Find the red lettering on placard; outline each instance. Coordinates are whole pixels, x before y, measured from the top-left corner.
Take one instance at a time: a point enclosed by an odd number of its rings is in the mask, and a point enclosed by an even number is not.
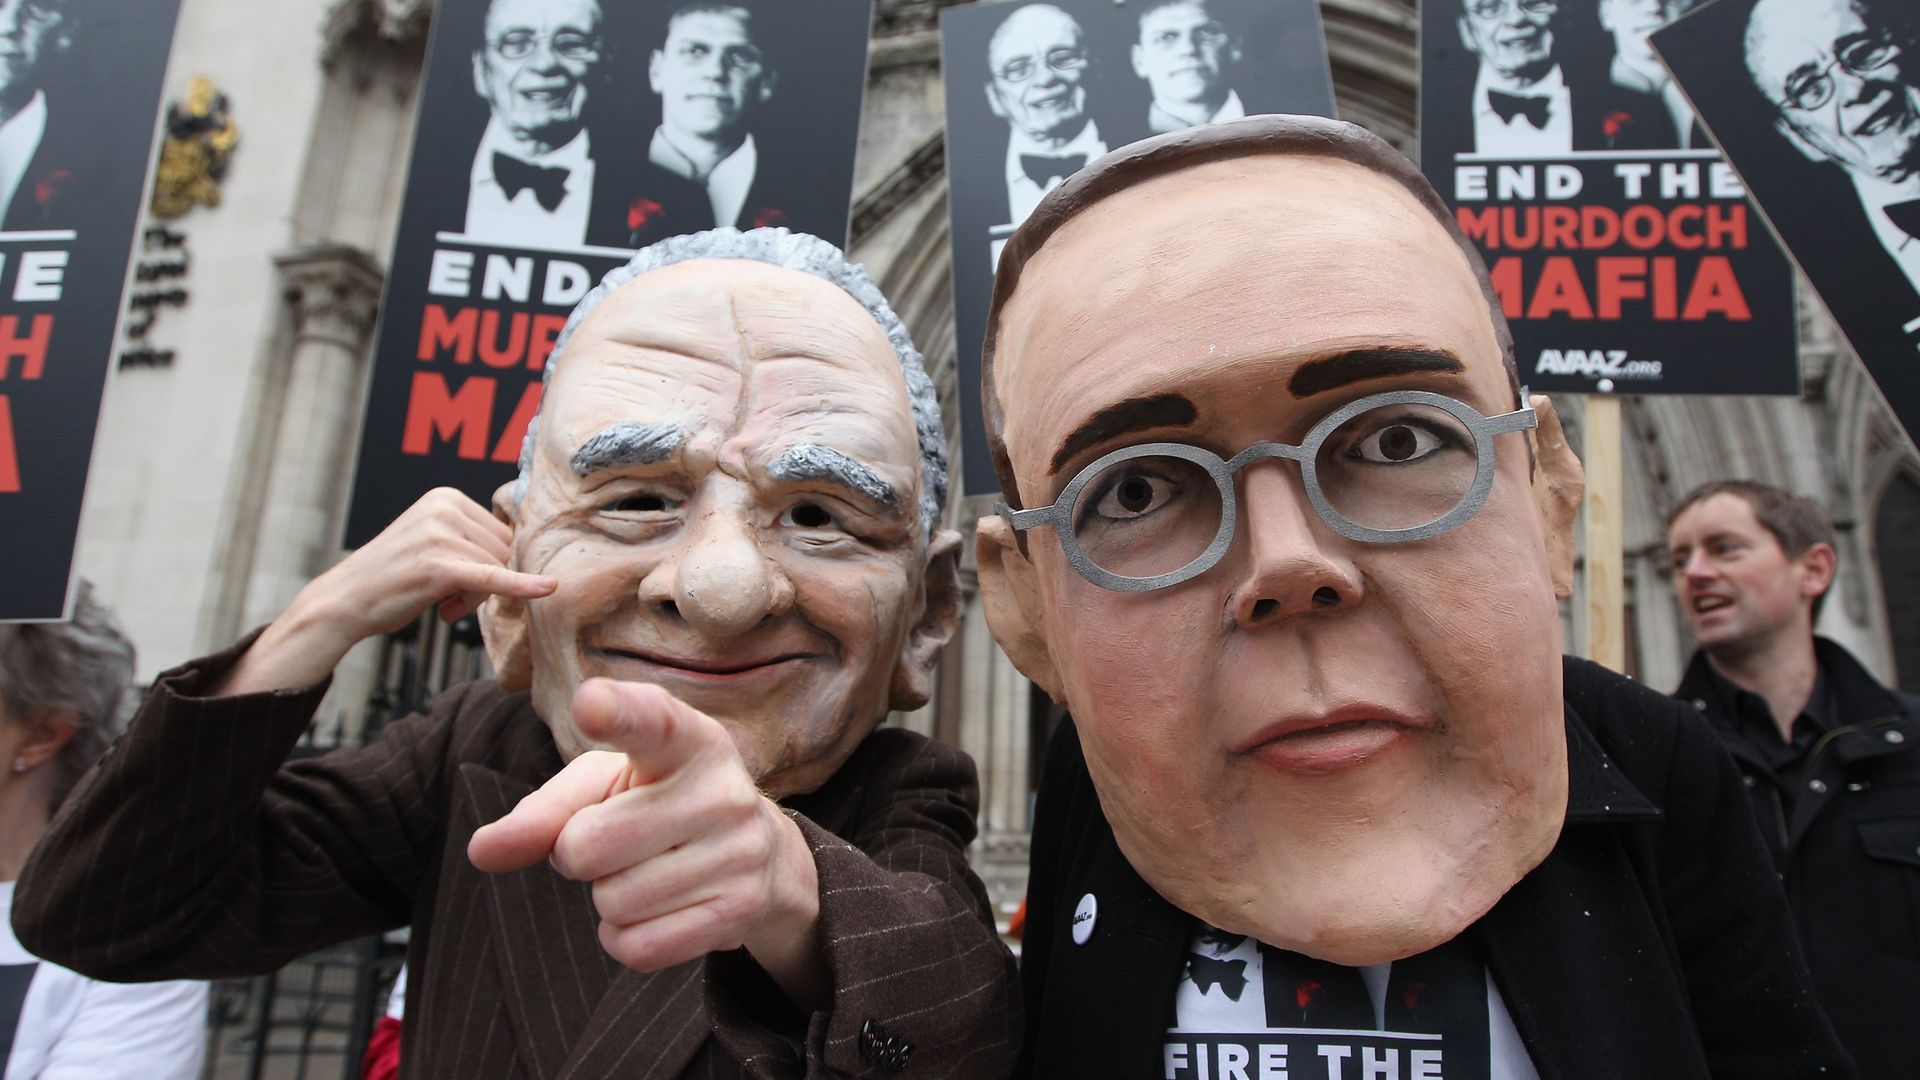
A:
[[[423,312],[416,358],[424,362],[449,357],[457,364],[471,365],[476,357],[489,368],[506,369],[523,364],[530,371],[541,371],[566,320],[566,316],[470,307],[449,310],[440,304],[428,304]]]
[[[1485,207],[1477,211],[1463,206],[1456,209],[1456,219],[1466,237],[1481,247],[1491,249],[1499,246],[1499,209],[1494,207]]]
[[[439,304],[428,304],[423,313],[419,343],[416,355],[420,361],[433,361],[444,351],[451,349],[456,363],[471,364],[473,357],[478,311],[472,308],[463,308],[450,317],[445,307]]]
[[[1566,257],[1560,256],[1547,259],[1535,284],[1534,295],[1526,310],[1528,319],[1544,318],[1559,314],[1575,319],[1585,320],[1593,318],[1593,311],[1573,261]]]
[[[42,378],[47,353],[54,326],[54,317],[49,314],[33,315],[27,334],[23,336],[19,334],[20,315],[0,315],[0,381],[9,378],[12,362],[16,357],[22,360],[21,379],[36,380]]]
[[[488,366],[499,369],[517,366],[526,354],[530,318],[526,312],[512,312],[508,321],[508,338],[503,344],[500,339],[499,325],[501,313],[496,310],[485,310],[480,318],[479,358]]]
[[[565,325],[566,316],[543,314],[534,317],[526,365],[528,369],[537,371],[543,368],[551,352],[556,338]]]
[[[1714,249],[1744,249],[1748,242],[1746,206],[1682,204],[1667,209],[1645,204],[1633,206],[1622,212],[1606,206],[1531,205],[1456,209],[1456,219],[1465,235],[1485,251],[1568,250],[1603,250],[1623,244],[1637,251],[1650,251],[1667,245],[1681,250]]]
[[[1738,322],[1751,319],[1751,311],[1728,260],[1722,256],[1708,256],[1701,260],[1699,270],[1694,278],[1681,314],[1683,320],[1702,320],[1711,315],[1717,314]]]
[[[494,377],[477,375],[466,377],[457,391],[450,392],[446,378],[437,372],[417,371],[412,383],[403,433],[402,453],[422,457],[431,452],[436,438],[442,442],[457,440],[456,453],[460,459],[479,460],[485,458],[496,385]]]
[[[1504,313],[1510,318],[1538,319],[1560,317],[1578,320],[1615,320],[1631,316],[1631,309],[1650,307],[1653,319],[1699,321],[1718,316],[1731,321],[1748,321],[1753,317],[1733,265],[1726,256],[1714,255],[1685,260],[1672,256],[1603,256],[1593,260],[1590,279],[1582,275],[1587,265],[1571,256],[1552,256],[1543,261],[1536,276],[1529,280],[1518,256],[1504,256],[1494,261],[1488,272]]]
[[[1495,261],[1489,272],[1490,280],[1500,301],[1503,313],[1508,319],[1518,318],[1524,310],[1523,274],[1520,259],[1516,256],[1505,256]]]
[[[20,474],[9,399],[6,395],[0,395],[0,495],[21,492]]]
[[[528,427],[538,408],[543,388],[541,382],[533,382],[525,387],[520,400],[505,427],[492,455],[492,460],[498,462],[517,462]]]
[[[1645,280],[1646,260],[1638,257],[1604,256],[1596,260],[1598,303],[1598,316],[1603,319],[1619,319],[1622,314],[1622,301],[1626,299],[1644,299],[1647,295],[1647,284]]]

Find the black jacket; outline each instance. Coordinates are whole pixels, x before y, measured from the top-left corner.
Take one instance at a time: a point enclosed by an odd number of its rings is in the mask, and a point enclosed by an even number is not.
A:
[[[1766,841],[1784,880],[1818,997],[1865,1078],[1920,1078],[1920,699],[1883,688],[1841,646],[1816,638],[1816,657],[1837,702],[1835,726],[1813,746],[1797,797],[1783,801],[1777,777],[1736,732],[1736,721],[1715,691],[1706,656],[1697,653],[1675,695],[1701,710],[1735,757]]]
[[[1735,1077],[1745,1080],[1852,1076],[1853,1072],[1808,989],[1808,977],[1793,940],[1790,917],[1751,819],[1738,774],[1709,731],[1678,703],[1583,660],[1564,663],[1570,787],[1567,825],[1555,849],[1471,930],[1542,1080]],[[1019,1076],[1039,1078],[1157,1079],[1178,976],[1195,922],[1148,887],[1122,856],[1102,813],[1071,725],[1063,724],[1049,755],[1036,815],[1023,965],[1028,1024]],[[1099,915],[1086,946],[1073,945],[1068,923],[1085,893],[1096,894]]]

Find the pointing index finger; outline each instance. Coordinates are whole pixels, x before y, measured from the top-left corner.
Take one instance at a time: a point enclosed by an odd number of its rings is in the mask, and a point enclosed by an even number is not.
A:
[[[633,784],[651,784],[708,755],[733,751],[731,738],[718,722],[680,701],[663,688],[654,685],[595,678],[582,684],[573,700],[574,719],[582,733],[599,744],[625,753],[630,760]]]

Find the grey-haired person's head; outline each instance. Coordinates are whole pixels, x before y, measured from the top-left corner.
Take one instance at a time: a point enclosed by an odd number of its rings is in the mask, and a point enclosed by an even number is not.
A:
[[[609,294],[646,273],[685,262],[713,259],[749,260],[803,272],[837,286],[865,308],[884,333],[898,361],[906,387],[920,451],[922,480],[919,514],[923,539],[933,536],[948,489],[948,458],[937,396],[922,359],[906,327],[861,265],[848,261],[837,247],[812,235],[776,228],[759,228],[744,232],[730,227],[673,237],[641,249],[624,265],[610,272],[577,304],[555,341],[544,377],[550,380],[576,330]],[[536,414],[523,441],[513,499],[516,505],[524,499],[533,466],[539,418]],[[658,437],[651,429],[636,438]]]
[[[136,650],[111,612],[95,600],[91,586],[83,580],[78,584],[71,617],[65,621],[0,625],[0,718],[11,725],[71,724],[75,732],[46,767],[59,771],[53,798],[54,806],[101,755],[123,727],[132,698]]]

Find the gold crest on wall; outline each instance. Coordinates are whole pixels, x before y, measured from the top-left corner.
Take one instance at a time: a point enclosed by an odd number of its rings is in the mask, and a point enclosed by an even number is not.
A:
[[[219,186],[240,136],[231,116],[228,98],[205,75],[191,78],[185,98],[169,104],[166,115],[166,135],[157,169],[150,207],[153,214],[162,218],[177,218],[196,205],[217,206],[220,200]]]

